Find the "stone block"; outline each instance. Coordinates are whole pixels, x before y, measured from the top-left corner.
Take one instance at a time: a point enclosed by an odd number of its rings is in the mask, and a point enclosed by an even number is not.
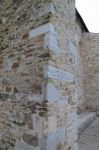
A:
[[[39,36],[48,32],[54,33],[54,26],[50,23],[43,25],[34,29],[29,32],[29,37],[30,39],[35,37]]]
[[[59,144],[64,145],[65,133],[65,127],[61,128],[58,128],[54,131],[53,132],[48,134],[47,139],[47,150],[52,150],[56,149],[58,144],[61,143]]]
[[[74,81],[74,77],[73,74],[72,74],[68,72],[63,71],[51,66],[46,66],[44,69],[44,77],[47,78],[51,78],[51,79],[63,81],[68,82],[70,83]]]
[[[32,121],[33,129],[38,136],[39,136],[43,135],[44,129],[44,118],[39,116],[40,115],[34,114],[32,116]]]
[[[58,46],[57,38],[55,34],[55,30],[53,34],[50,30],[50,32],[47,32],[45,35],[45,41],[44,48],[46,48],[50,50],[56,54],[58,54],[59,56],[60,50]]]
[[[55,116],[49,116],[48,119],[48,124],[49,132],[54,132],[56,130],[57,126],[57,121]]]
[[[23,138],[24,142],[26,142],[26,143],[35,147],[39,146],[38,145],[38,137],[37,136],[32,134],[33,133],[24,133]]]
[[[45,98],[46,100],[51,102],[52,101],[59,101],[60,99],[60,95],[58,91],[54,85],[49,83],[46,85],[46,89]]]
[[[17,143],[16,141],[15,150],[40,150],[40,148],[38,147],[34,147],[28,144],[23,141],[18,141]]]
[[[67,142],[69,146],[71,146],[75,144],[77,140],[77,129],[74,129],[72,126],[68,128],[67,131],[67,141],[69,142]]]

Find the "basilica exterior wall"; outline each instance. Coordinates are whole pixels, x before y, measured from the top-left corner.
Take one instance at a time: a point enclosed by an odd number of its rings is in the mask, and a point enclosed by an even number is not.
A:
[[[79,113],[85,111],[85,109],[89,110],[98,111],[98,63],[99,65],[98,56],[99,41],[98,34],[86,33],[80,19],[76,18],[75,5],[75,0],[21,0],[1,0],[0,3],[0,148],[3,150],[65,150],[77,150],[77,112]]]
[[[74,0],[33,0],[24,0],[20,1],[12,0],[1,0],[0,3],[0,148],[4,150],[22,150],[20,149],[29,150],[77,150],[77,100],[76,78],[77,72],[77,61],[78,57],[77,46],[75,39],[75,5]]]

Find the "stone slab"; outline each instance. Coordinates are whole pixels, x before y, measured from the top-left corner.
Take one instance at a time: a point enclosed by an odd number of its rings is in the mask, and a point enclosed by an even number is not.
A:
[[[41,34],[45,34],[44,48],[47,48],[51,50],[56,53],[60,53],[59,46],[58,48],[57,38],[55,32],[54,26],[50,23],[48,23],[46,24],[41,26],[34,29],[29,32],[29,38],[31,38],[29,39],[34,38],[41,35]]]
[[[37,147],[34,147],[28,144],[23,141],[20,141],[16,142],[15,150],[41,150]]]
[[[74,145],[76,143],[77,139],[77,132],[76,128],[75,128],[71,126],[67,129],[67,135],[68,139],[67,137],[68,145],[70,146]]]
[[[62,128],[58,128],[53,132],[48,134],[47,139],[47,150],[52,150],[56,149],[58,143],[59,145],[59,143],[62,144],[64,143],[65,135],[65,127],[60,127]]]
[[[50,23],[43,25],[34,29],[29,32],[29,37],[30,39],[41,35],[45,33],[50,32],[54,33],[54,26]]]
[[[75,56],[77,55],[77,49],[76,45],[72,42],[70,40],[69,45],[69,47],[72,54]]]
[[[53,51],[54,53],[59,54],[60,52],[60,50],[58,46],[57,39],[55,33],[49,32],[45,34],[45,43],[44,48],[47,48]]]
[[[46,66],[44,69],[44,76],[45,78],[49,78],[62,81],[70,82],[70,83],[74,81],[74,77],[73,74],[72,74],[68,72],[63,71],[51,66]]]
[[[46,87],[46,95],[45,99],[48,101],[59,101],[60,99],[60,95],[58,91],[54,85],[50,83],[48,83]]]
[[[49,116],[48,119],[49,132],[52,132],[56,130],[57,126],[57,121],[55,116]]]

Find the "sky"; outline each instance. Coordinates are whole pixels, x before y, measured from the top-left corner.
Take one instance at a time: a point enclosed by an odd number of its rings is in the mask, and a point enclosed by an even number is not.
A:
[[[90,32],[99,33],[99,0],[76,0],[76,7],[83,19],[86,25]]]

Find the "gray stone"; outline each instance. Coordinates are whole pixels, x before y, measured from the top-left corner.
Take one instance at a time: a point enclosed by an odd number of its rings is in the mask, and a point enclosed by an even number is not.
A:
[[[49,32],[55,33],[54,32],[54,26],[50,23],[43,25],[34,29],[29,32],[29,37],[30,39],[41,35],[42,34]]]
[[[57,41],[57,36],[56,38],[55,31],[53,34],[51,31],[45,34],[45,43],[44,48],[46,48],[52,51],[56,54],[59,54],[60,52]]]
[[[46,85],[46,95],[45,99],[48,101],[59,101],[60,99],[60,95],[58,91],[53,84],[49,83]]]
[[[63,144],[64,143],[65,135],[65,127],[61,127],[63,128],[58,128],[53,132],[48,134],[47,141],[47,150],[52,150],[56,149],[56,147],[59,143]]]
[[[60,80],[65,81],[70,82],[70,83],[74,81],[74,77],[73,74],[72,74],[68,72],[63,71],[51,66],[46,66],[44,69],[44,77],[47,78],[51,78],[57,80],[58,80],[62,81]]]
[[[38,146],[38,138],[35,136],[31,134],[27,133],[26,132],[23,136],[23,140],[28,144],[33,146],[36,147]]]
[[[28,144],[23,141],[18,141],[17,143],[16,141],[15,150],[41,150],[37,147],[34,147]]]

